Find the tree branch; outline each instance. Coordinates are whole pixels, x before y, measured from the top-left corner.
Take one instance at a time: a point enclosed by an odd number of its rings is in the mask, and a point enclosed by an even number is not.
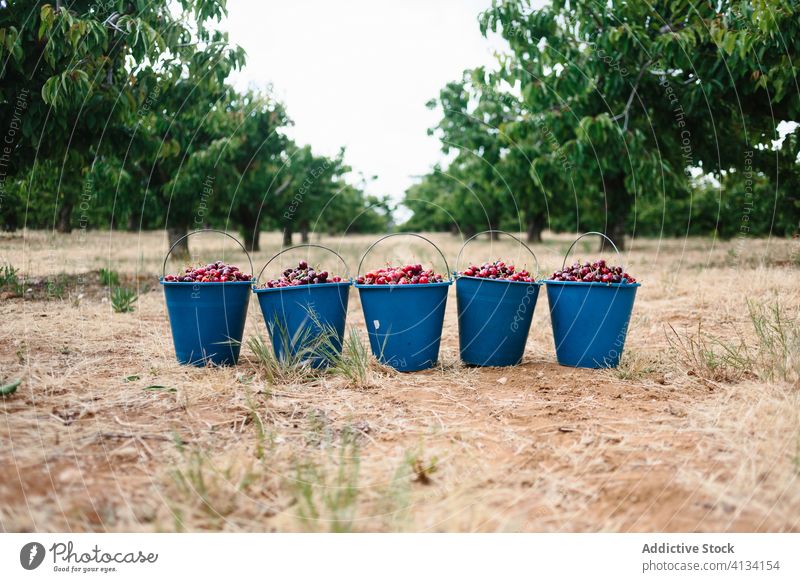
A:
[[[273,193],[274,197],[279,195],[288,188],[292,181],[291,177],[287,177],[286,179]]]
[[[650,65],[653,63],[654,59],[650,58],[641,68],[636,78],[631,92],[628,98],[624,109],[622,113],[617,115],[612,118],[613,121],[617,121],[620,119],[624,119],[623,127],[623,131],[627,131],[630,111],[634,97],[637,93],[639,84],[642,77]]]
[[[113,12],[112,14],[108,16],[102,24],[122,34],[127,34],[127,32],[117,26],[116,22],[121,15],[117,12]]]

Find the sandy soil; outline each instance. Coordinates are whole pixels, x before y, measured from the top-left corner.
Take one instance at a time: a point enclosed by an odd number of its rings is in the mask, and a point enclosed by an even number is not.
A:
[[[163,296],[156,280],[165,246],[163,233],[74,233],[69,236],[30,232],[0,236],[0,264],[11,263],[26,275],[22,298],[6,291],[0,304],[0,382],[23,378],[17,394],[0,399],[0,525],[3,531],[172,531],[176,530],[283,531],[797,531],[800,527],[800,392],[796,354],[778,350],[755,333],[746,302],[783,308],[784,342],[796,347],[800,288],[797,284],[800,244],[796,241],[636,240],[625,254],[626,267],[642,281],[622,366],[617,370],[576,370],[556,364],[545,293],[540,296],[523,364],[512,368],[464,368],[459,362],[454,290],[447,305],[440,366],[429,371],[403,375],[374,366],[367,387],[355,387],[336,374],[270,386],[246,347],[238,367],[196,370],[175,363]],[[113,313],[96,271],[111,267],[140,294],[135,313]],[[429,262],[435,257],[428,248],[396,238],[377,250],[369,265],[396,257]],[[558,267],[571,238],[550,236],[534,249],[545,272]],[[346,258],[352,270],[372,237],[323,238]],[[467,258],[518,256],[513,244],[481,242],[470,248]],[[256,301],[252,301],[245,337],[267,334]],[[277,234],[264,234],[264,251],[254,256],[257,271],[277,247]],[[452,263],[460,245],[455,236],[432,235]],[[356,290],[352,290],[348,325],[364,328]],[[738,363],[723,359],[725,347],[743,346],[748,359]],[[191,251],[211,259],[217,243],[196,242]],[[695,361],[680,347],[693,340],[703,347]],[[583,258],[595,254],[593,241],[578,250]]]

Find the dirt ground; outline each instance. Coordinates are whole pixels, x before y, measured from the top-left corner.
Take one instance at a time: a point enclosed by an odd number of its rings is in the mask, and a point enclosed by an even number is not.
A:
[[[556,364],[546,294],[541,293],[522,366],[506,368],[465,368],[459,363],[455,295],[450,289],[439,367],[425,372],[401,374],[373,365],[367,387],[356,387],[336,373],[269,385],[250,348],[244,346],[239,366],[221,369],[183,367],[175,361],[163,295],[157,281],[166,244],[164,233],[76,232],[70,235],[28,232],[0,235],[0,264],[11,263],[26,277],[21,289],[3,292],[0,304],[0,383],[23,379],[17,393],[0,399],[0,526],[3,531],[795,531],[800,529],[800,395],[798,383],[800,242],[783,240],[634,240],[624,255],[627,269],[641,281],[621,368],[601,371],[565,368]],[[367,265],[395,259],[433,264],[433,254],[423,243],[394,238],[377,248]],[[97,271],[102,268],[118,270],[122,283],[140,292],[134,313],[114,313]],[[545,243],[533,247],[545,273],[559,267],[571,237],[547,235]],[[511,243],[480,241],[470,248],[468,257],[509,258],[534,266]],[[345,257],[352,271],[373,236],[322,238]],[[253,299],[244,338],[266,335],[263,319]],[[779,325],[758,331],[753,310],[777,307]],[[347,325],[365,329],[357,292],[352,289]],[[278,234],[264,233],[256,271],[278,247]],[[435,234],[452,267],[460,244],[455,236]],[[192,242],[192,255],[216,259],[216,242]],[[580,258],[596,256],[595,241],[580,247]],[[243,260],[228,247],[226,260]]]

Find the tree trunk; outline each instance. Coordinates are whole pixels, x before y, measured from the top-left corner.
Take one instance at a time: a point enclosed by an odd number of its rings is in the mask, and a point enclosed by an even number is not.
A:
[[[631,204],[631,198],[625,188],[624,177],[620,174],[605,180],[606,194],[606,222],[604,234],[612,240],[621,252],[625,247],[625,227]],[[601,237],[599,251],[604,252],[613,251],[613,247],[603,238]]]
[[[248,252],[256,252],[260,251],[260,213],[252,212],[249,207],[243,207],[239,209],[236,217],[241,228],[241,233],[244,240],[244,245]]]
[[[500,234],[494,230],[491,230],[495,227],[491,226],[490,227],[490,231],[491,229],[490,236],[490,240],[495,241],[499,240],[500,236]]]
[[[129,232],[135,232],[138,226],[137,221],[137,217],[135,212],[131,212],[128,216],[126,226],[126,230]]]
[[[622,252],[625,248],[625,220],[618,220],[615,216],[613,220],[607,227],[605,234],[613,241],[617,248]],[[602,252],[613,252],[613,248],[606,239],[602,238],[601,237],[599,249]]]
[[[70,233],[72,230],[71,220],[73,208],[73,202],[65,200],[61,205],[58,212],[57,231],[61,233]]]
[[[309,230],[308,225],[302,225],[300,229],[301,237],[301,241],[304,245],[309,243]]]
[[[542,243],[542,225],[538,216],[527,216],[527,243]]]
[[[170,248],[180,239],[188,233],[188,227],[179,225],[179,226],[167,227],[168,241]],[[182,259],[189,259],[189,253],[188,238],[184,238],[172,251],[172,255]]]
[[[252,227],[249,225],[245,225],[243,232],[244,243],[248,252],[260,252],[260,226],[258,225]]]
[[[292,245],[292,238],[293,232],[291,226],[285,226],[283,229],[283,246],[288,247]]]

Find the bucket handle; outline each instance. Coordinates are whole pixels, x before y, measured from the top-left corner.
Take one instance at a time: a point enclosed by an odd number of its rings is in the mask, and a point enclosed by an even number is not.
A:
[[[576,244],[583,238],[590,235],[597,235],[607,240],[611,244],[619,258],[620,264],[624,271],[623,259],[622,255],[617,247],[611,238],[602,233],[594,231],[590,231],[592,232],[587,232],[581,235],[574,240],[568,249],[564,257],[562,264],[562,271],[565,267],[567,258]]]
[[[356,275],[357,277],[361,275],[361,269],[364,261],[367,256],[375,246],[386,239],[396,236],[412,236],[420,239],[428,243],[433,246],[442,258],[444,262],[448,279],[452,281],[447,260],[445,256],[439,247],[429,239],[417,233],[390,233],[378,239],[370,245],[362,256],[359,262]]]
[[[164,259],[162,267],[162,280],[165,276],[166,272],[166,265],[170,255],[179,243],[193,235],[203,233],[216,233],[224,235],[235,241],[243,250],[251,266],[250,274],[254,273],[254,266],[250,255],[242,243],[235,237],[228,233],[228,232],[216,229],[202,229],[190,232],[176,240],[169,249]]]
[[[455,264],[456,274],[460,271],[458,269],[461,257],[464,250],[469,243],[481,235],[495,233],[503,234],[511,238],[522,246],[533,256],[536,266],[536,276],[534,279],[538,278],[540,271],[540,267],[538,259],[532,249],[520,239],[508,232],[501,230],[487,230],[478,233],[466,240],[459,251]]]
[[[326,246],[317,244],[312,244],[303,244],[292,246],[281,251],[272,256],[262,268],[258,275],[259,279],[267,267],[276,259],[281,255],[290,251],[302,248],[319,248],[327,251],[333,254],[341,261],[345,268],[345,279],[349,279],[349,268],[346,262],[341,255],[332,249]]]

